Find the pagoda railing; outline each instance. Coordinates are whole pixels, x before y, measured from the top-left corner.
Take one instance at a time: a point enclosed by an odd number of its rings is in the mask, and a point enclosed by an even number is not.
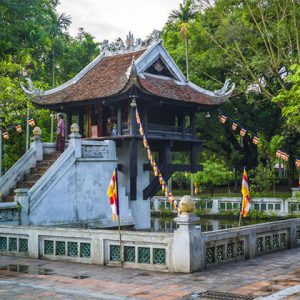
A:
[[[167,133],[179,135],[185,134],[183,135],[191,135],[191,128],[184,128],[184,129],[180,126],[165,125],[159,124],[150,124],[152,123],[148,124],[148,132],[153,133]],[[126,134],[130,132],[130,123],[127,122],[123,122],[122,125],[122,134]]]

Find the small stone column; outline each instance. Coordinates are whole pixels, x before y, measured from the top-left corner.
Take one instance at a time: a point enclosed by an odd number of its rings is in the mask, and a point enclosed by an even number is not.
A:
[[[79,133],[79,128],[78,124],[75,123],[71,125],[71,133],[69,136],[69,142],[74,146],[75,150],[75,158],[80,158],[82,157],[81,144],[81,136]]]
[[[24,188],[22,189],[16,189],[15,192],[16,194],[14,200],[20,204],[21,208],[21,225],[29,225],[29,199],[28,190],[30,189]]]
[[[31,138],[32,142],[30,146],[30,147],[35,149],[36,153],[36,160],[38,161],[43,160],[43,144],[41,140],[41,138],[42,130],[38,127],[36,127],[33,130],[33,134],[35,135]]]
[[[180,202],[180,213],[175,220],[179,227],[178,229],[174,231],[173,250],[173,260],[172,269],[174,272],[178,272],[189,273],[201,270],[203,263],[202,263],[204,254],[203,251],[203,245],[201,233],[201,227],[199,226],[196,227],[196,223],[201,219],[193,214],[194,208],[194,203],[190,196],[184,196]]]

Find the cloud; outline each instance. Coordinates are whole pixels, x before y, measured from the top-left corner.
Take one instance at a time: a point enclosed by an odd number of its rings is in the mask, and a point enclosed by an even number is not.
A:
[[[161,30],[167,20],[171,10],[178,8],[179,4],[182,0],[125,0],[112,0],[108,1],[100,0],[62,0],[58,8],[59,13],[64,12],[72,17],[72,24],[70,29],[71,35],[76,35],[79,27],[83,27],[86,31],[90,33],[99,41],[105,39],[114,40],[118,37],[125,38],[126,34],[130,31],[137,37],[145,38],[153,29],[157,29]]]

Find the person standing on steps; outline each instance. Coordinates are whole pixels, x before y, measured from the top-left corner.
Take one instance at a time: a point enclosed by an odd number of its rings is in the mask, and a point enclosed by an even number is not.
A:
[[[65,126],[63,116],[62,114],[58,114],[57,117],[57,130],[56,147],[56,151],[61,152],[65,151],[64,150],[65,142],[64,132],[65,134]]]

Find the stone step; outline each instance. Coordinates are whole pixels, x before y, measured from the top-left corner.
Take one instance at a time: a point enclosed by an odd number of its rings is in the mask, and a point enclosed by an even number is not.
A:
[[[25,188],[31,189],[30,188],[37,182],[35,181],[33,182],[18,182],[16,186],[16,189]]]
[[[6,196],[3,198],[3,202],[14,202],[14,195],[8,195],[10,196]]]
[[[38,167],[34,168],[31,168],[30,170],[30,174],[37,173],[35,172],[40,173],[45,173],[47,171],[48,167]]]
[[[61,154],[60,152],[57,152],[49,154],[44,154],[43,159],[44,160],[56,160]]]
[[[24,178],[24,181],[35,181],[35,182],[40,178],[41,178],[44,173],[28,173],[30,174],[26,174]]]
[[[45,160],[41,161],[38,161],[36,167],[50,167],[51,165],[52,164],[53,164],[55,160]]]

